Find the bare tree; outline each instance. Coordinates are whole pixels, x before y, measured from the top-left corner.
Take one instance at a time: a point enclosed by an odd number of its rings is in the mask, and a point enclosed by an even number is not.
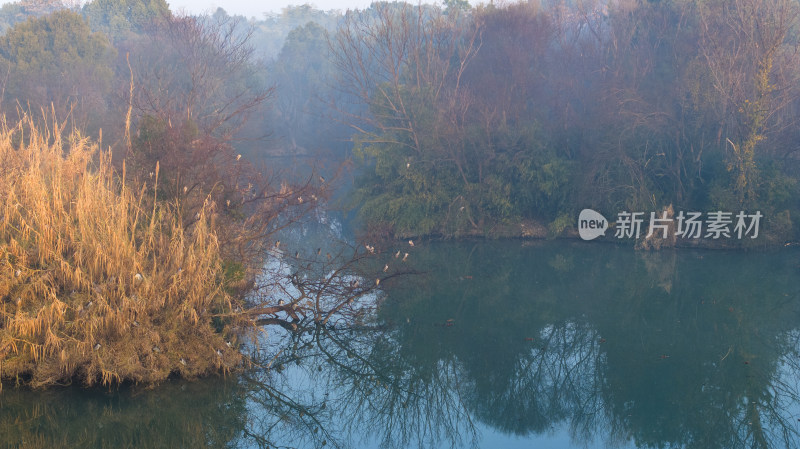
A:
[[[365,106],[354,111],[343,108],[348,124],[359,133],[363,144],[396,144],[408,150],[417,163],[435,163],[436,157],[452,159],[457,164],[463,162],[451,155],[435,155],[433,148],[437,145],[429,139],[431,127],[442,129],[452,123],[469,105],[465,104],[461,79],[467,66],[480,46],[480,30],[466,22],[457,14],[448,15],[436,8],[387,3],[374,5],[372,9],[362,12],[349,12],[330,42],[333,60],[339,71],[341,91]]]
[[[796,73],[789,68],[798,66],[798,46],[792,36],[792,30],[797,28],[799,11],[796,2],[786,1],[736,0],[729,2],[708,2],[700,8],[702,37],[700,46],[714,88],[718,95],[719,118],[720,122],[718,138],[729,145],[728,169],[734,172],[736,192],[740,203],[755,199],[758,172],[756,164],[757,148],[766,153],[771,146],[760,142],[774,137],[784,128],[796,125],[796,117],[783,113],[798,97]]]

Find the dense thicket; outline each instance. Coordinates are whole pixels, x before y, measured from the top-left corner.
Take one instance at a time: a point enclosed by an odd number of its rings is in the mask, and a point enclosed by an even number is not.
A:
[[[27,121],[14,128],[0,128],[0,159],[4,167],[0,180],[3,195],[0,204],[0,298],[0,379],[28,380],[32,386],[46,386],[78,380],[84,384],[161,381],[174,372],[189,377],[234,369],[242,360],[234,344],[238,332],[233,308],[242,303],[226,291],[226,279],[209,205],[200,211],[197,221],[190,229],[181,224],[180,207],[157,199],[158,194],[143,188],[134,191],[114,175],[108,154],[99,154],[97,147],[76,133],[64,139],[57,133],[36,131]]]
[[[797,184],[798,8],[795,2],[746,0],[701,2],[686,0],[644,2],[626,1],[542,4],[538,2],[471,8],[419,6],[401,3],[376,3],[367,11],[346,14],[331,43],[342,89],[365,106],[350,123],[360,131],[357,140],[363,171],[357,186],[361,217],[369,224],[387,226],[399,235],[489,233],[494,225],[529,219],[549,224],[552,231],[560,231],[586,206],[614,216],[620,211],[653,211],[671,204],[678,210],[762,210],[773,239],[791,239]]]

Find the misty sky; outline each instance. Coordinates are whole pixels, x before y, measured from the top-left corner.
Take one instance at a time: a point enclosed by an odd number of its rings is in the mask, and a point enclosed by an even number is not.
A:
[[[265,12],[277,13],[287,6],[292,5],[300,5],[308,3],[319,9],[325,10],[338,9],[342,10],[368,7],[372,0],[166,0],[172,11],[178,11],[182,9],[191,14],[200,14],[214,11],[220,6],[232,15],[242,15],[250,17],[262,18]],[[0,4],[13,3],[18,2],[0,1]],[[87,1],[83,0],[82,4]]]
[[[262,18],[264,12],[280,12],[282,8],[291,5],[298,5],[309,3],[322,10],[364,8],[370,4],[372,0],[311,0],[307,1],[299,0],[265,0],[259,1],[245,0],[168,0],[171,10],[177,11],[183,8],[189,13],[198,14],[209,11],[213,12],[218,7],[223,7],[230,15],[239,14],[249,17]]]
[[[190,14],[200,14],[214,11],[220,6],[232,15],[242,15],[259,19],[263,18],[264,12],[277,13],[287,6],[294,5],[311,4],[317,8],[325,11],[335,9],[343,10],[368,7],[372,0],[167,0],[171,10],[176,12],[182,10]],[[441,3],[436,0],[424,0],[423,3]],[[0,4],[13,3],[17,2],[0,1]],[[472,0],[469,4],[476,4]],[[88,0],[82,0],[82,4]],[[412,0],[411,4],[417,1]]]

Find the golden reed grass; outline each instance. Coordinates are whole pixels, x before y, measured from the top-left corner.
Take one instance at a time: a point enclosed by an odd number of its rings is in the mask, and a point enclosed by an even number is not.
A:
[[[188,229],[181,225],[179,206],[157,200],[157,170],[149,185],[132,190],[112,167],[109,154],[76,132],[65,138],[56,126],[37,130],[30,119],[17,126],[0,125],[0,378],[39,387],[79,380],[87,385],[133,382],[158,382],[173,374],[189,377],[231,370],[243,361],[233,341],[235,299],[226,293],[217,239],[210,225],[209,208],[202,209],[198,220]]]

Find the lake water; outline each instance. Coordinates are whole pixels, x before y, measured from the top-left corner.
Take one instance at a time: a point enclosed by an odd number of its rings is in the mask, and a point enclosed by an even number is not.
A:
[[[800,252],[790,249],[767,253],[682,250],[645,253],[618,246],[577,242],[465,241],[420,243],[413,250],[414,267],[425,274],[400,277],[385,283],[376,308],[348,322],[296,336],[272,330],[262,352],[274,355],[270,370],[255,369],[243,375],[188,382],[170,381],[154,389],[126,388],[112,392],[66,388],[37,393],[6,386],[0,397],[0,443],[12,447],[287,447],[404,448],[408,447],[555,448],[800,448]]]

